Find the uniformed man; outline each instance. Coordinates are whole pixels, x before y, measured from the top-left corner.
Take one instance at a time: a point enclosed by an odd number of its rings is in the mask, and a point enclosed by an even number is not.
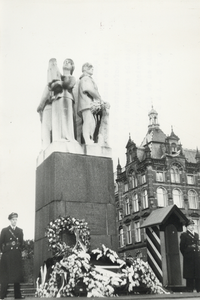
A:
[[[10,283],[14,283],[14,295],[15,299],[24,299],[24,296],[21,295],[20,287],[20,283],[23,279],[22,262],[21,252],[23,243],[23,230],[17,227],[16,226],[18,218],[18,213],[12,213],[7,217],[10,221],[10,226],[2,229],[0,237],[0,250],[2,253],[0,264],[0,274],[1,292],[0,299],[4,299],[6,297],[8,285]]]
[[[188,292],[193,292],[194,288],[198,292],[200,292],[200,249],[199,238],[198,234],[194,231],[194,222],[191,218],[187,225],[187,231],[182,233],[180,237],[180,250],[183,256],[183,276],[186,280],[186,287]]]

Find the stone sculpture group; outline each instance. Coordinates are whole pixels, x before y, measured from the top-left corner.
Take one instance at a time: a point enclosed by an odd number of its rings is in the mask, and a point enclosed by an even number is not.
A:
[[[93,73],[93,66],[89,63],[85,63],[82,67],[82,74],[77,82],[73,74],[75,66],[72,59],[66,59],[63,64],[63,74],[59,71],[56,58],[49,59],[49,64],[47,72],[47,83],[37,110],[40,116],[42,127],[42,150],[45,150],[52,142],[59,141],[77,142],[80,144],[84,144],[88,145],[97,144],[100,146],[109,147],[108,138],[108,129],[109,111],[110,105],[102,100],[97,87],[92,77]]]

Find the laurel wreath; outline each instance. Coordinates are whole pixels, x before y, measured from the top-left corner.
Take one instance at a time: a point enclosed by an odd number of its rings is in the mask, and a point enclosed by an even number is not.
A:
[[[66,217],[61,217],[61,216],[55,220],[50,222],[47,227],[45,234],[48,240],[48,246],[49,250],[53,252],[54,255],[61,255],[65,254],[65,252],[76,249],[81,248],[86,251],[89,247],[90,245],[90,230],[88,226],[88,223],[83,219],[77,219],[73,217],[68,216]],[[67,231],[70,233],[75,235],[76,239],[76,243],[74,247],[73,248],[67,245],[61,238],[61,233]]]

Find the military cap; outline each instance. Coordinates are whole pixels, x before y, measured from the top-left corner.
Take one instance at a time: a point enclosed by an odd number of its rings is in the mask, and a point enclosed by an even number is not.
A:
[[[195,224],[194,220],[192,218],[188,218],[188,221],[186,226],[193,225]]]
[[[13,212],[8,216],[9,221],[10,220],[13,218],[17,218],[18,216],[18,214]]]

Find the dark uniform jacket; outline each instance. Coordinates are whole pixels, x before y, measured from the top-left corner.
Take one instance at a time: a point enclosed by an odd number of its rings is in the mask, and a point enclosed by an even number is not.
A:
[[[0,265],[0,282],[3,283],[3,282],[12,283],[21,282],[23,278],[22,262],[21,251],[23,243],[23,232],[21,228],[16,227],[14,231],[10,225],[9,227],[2,229],[0,237],[0,251],[3,253],[1,258]]]
[[[180,250],[183,256],[183,278],[200,278],[200,250],[199,237],[197,233],[194,233],[194,235],[189,231],[182,233],[180,237],[181,241],[180,242]]]

